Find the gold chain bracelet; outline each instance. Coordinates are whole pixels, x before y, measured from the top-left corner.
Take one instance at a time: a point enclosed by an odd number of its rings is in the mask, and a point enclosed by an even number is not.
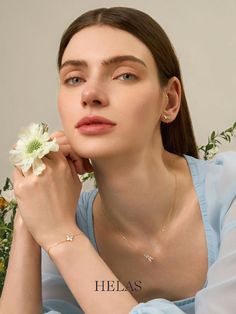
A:
[[[54,247],[58,246],[60,244],[67,242],[71,242],[78,236],[84,234],[82,233],[73,234],[69,233],[70,234],[66,234],[66,239],[59,241],[55,243],[50,246],[49,247],[47,250],[48,255],[51,255],[49,254],[51,249]]]

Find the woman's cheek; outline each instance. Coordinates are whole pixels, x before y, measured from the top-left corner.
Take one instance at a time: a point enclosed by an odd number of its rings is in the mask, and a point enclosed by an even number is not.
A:
[[[72,100],[67,97],[64,96],[66,95],[61,94],[58,98],[58,110],[64,129],[67,129],[69,127],[74,127],[79,118],[78,117],[78,110],[79,106],[75,104],[74,103]]]
[[[57,104],[58,111],[62,122],[64,121],[64,112],[65,108],[64,101],[63,93],[60,91],[58,95]]]

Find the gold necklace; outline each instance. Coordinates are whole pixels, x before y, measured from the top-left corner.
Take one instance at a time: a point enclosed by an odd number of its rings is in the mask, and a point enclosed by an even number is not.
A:
[[[160,232],[163,232],[162,233],[166,231],[166,223],[169,219],[172,214],[173,214],[175,207],[177,191],[177,180],[175,172],[173,170],[174,182],[174,195],[172,205],[166,216],[166,217],[164,220],[164,222],[157,235],[159,235]],[[107,215],[106,211],[105,211],[102,206],[102,210],[107,219],[111,222],[116,229],[124,240],[128,242],[126,243],[133,248],[135,246],[131,244],[133,243],[134,245],[134,242],[130,240],[122,233],[120,231],[111,218]],[[148,262],[152,263],[155,259],[154,256],[149,254],[145,252],[145,253],[142,254]]]

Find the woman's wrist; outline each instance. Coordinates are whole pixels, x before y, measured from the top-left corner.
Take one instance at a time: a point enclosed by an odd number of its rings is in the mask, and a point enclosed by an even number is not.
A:
[[[34,252],[38,251],[39,253],[41,249],[38,243],[37,243],[29,232],[24,230],[20,233],[18,229],[17,232],[14,232],[12,242],[11,249],[16,248],[20,248],[21,251],[30,251],[34,250]]]
[[[28,237],[30,240],[30,238],[34,239],[33,238],[31,234],[26,226],[22,217],[19,212],[20,211],[17,211],[14,219],[14,223],[13,238],[20,237]]]
[[[68,234],[71,240],[67,240],[70,239],[66,237],[62,240],[54,243],[50,245],[46,248],[45,249],[47,252],[50,258],[53,260],[57,259],[57,257],[60,258],[60,256],[65,254],[69,250],[73,247],[77,245],[79,246],[88,244],[91,245],[91,244],[87,236],[80,230],[75,233],[72,233]]]
[[[54,229],[48,234],[40,235],[40,239],[39,242],[42,248],[47,252],[52,247],[57,246],[64,243],[65,242],[70,242],[74,241],[74,237],[84,233],[78,228],[78,227],[75,223],[75,225],[71,225],[67,227],[65,226],[61,226],[59,230],[54,230]]]
[[[14,226],[14,228],[12,242],[12,246],[16,245],[17,247],[19,246],[23,248],[40,250],[40,247],[26,227],[25,224],[18,224]]]

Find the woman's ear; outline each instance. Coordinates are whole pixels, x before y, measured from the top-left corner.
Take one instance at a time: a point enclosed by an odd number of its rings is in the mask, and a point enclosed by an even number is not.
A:
[[[168,82],[167,86],[165,87],[164,96],[164,106],[163,111],[161,116],[161,120],[166,123],[170,123],[175,120],[180,108],[181,98],[181,84],[178,78],[176,77],[172,77]]]

